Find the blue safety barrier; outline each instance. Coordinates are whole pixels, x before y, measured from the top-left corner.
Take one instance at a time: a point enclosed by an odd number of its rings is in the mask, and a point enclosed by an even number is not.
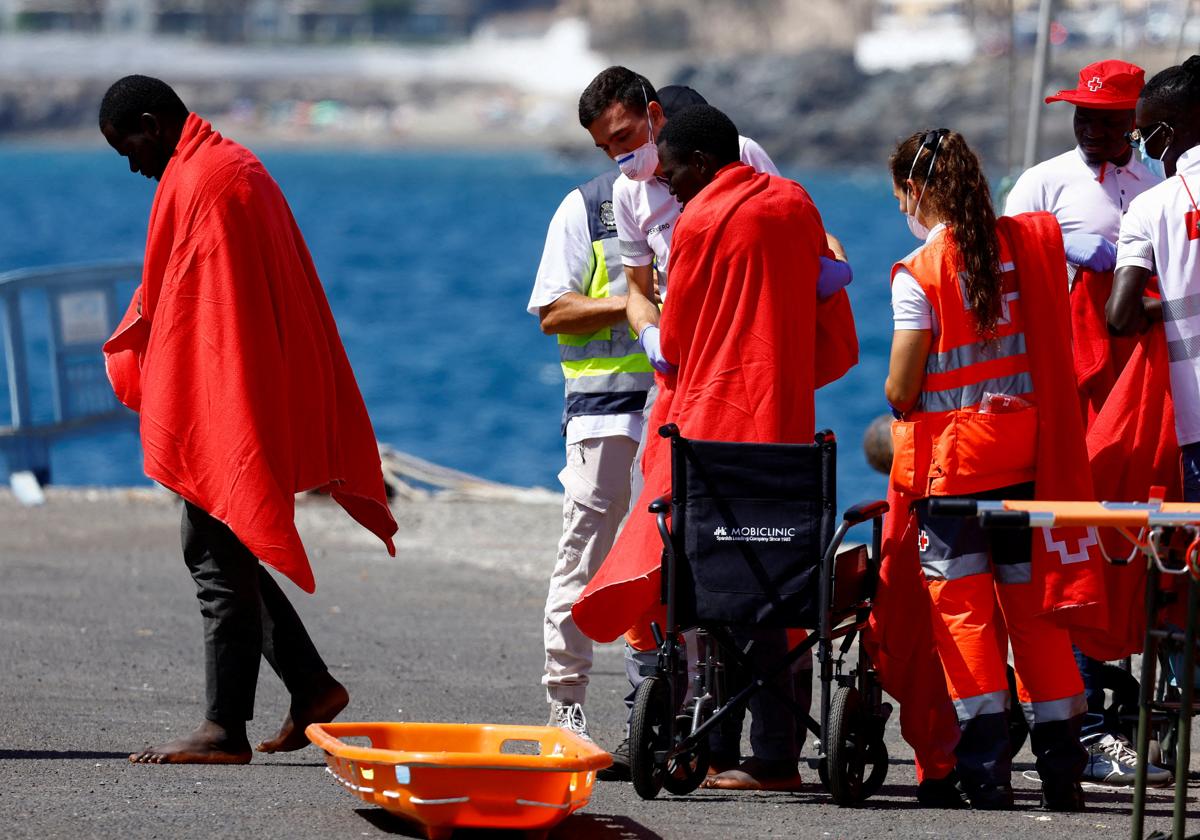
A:
[[[3,338],[3,357],[7,373],[8,417],[0,404],[0,448],[15,490],[17,476],[33,477],[39,485],[50,482],[50,447],[56,439],[103,425],[136,427],[136,416],[117,402],[107,378],[100,346],[111,335],[141,275],[140,263],[119,263],[36,268],[0,273],[0,332]]]

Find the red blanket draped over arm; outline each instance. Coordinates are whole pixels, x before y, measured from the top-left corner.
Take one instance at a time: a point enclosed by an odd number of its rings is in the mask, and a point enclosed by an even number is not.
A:
[[[1092,500],[1094,496],[1083,422],[1080,414],[1062,239],[1057,220],[1050,213],[1038,212],[997,219],[998,234],[1007,242],[1015,264],[1025,321],[1027,351],[1039,414],[1035,490],[1036,498],[1050,500]],[[1043,610],[1051,620],[1067,628],[1104,628],[1108,621],[1101,553],[1094,529],[1056,528],[1036,530],[1033,535],[1033,586],[1043,594]]]
[[[110,379],[120,400],[139,413],[146,474],[228,525],[253,554],[311,593],[316,585],[294,521],[294,494],[311,489],[330,493],[355,519],[381,538],[392,555],[396,525],[388,508],[375,436],[312,260],[281,191],[258,160],[246,149],[215,132],[207,122],[192,114],[160,183],[151,212],[142,284],[121,325],[104,347]]]
[[[849,304],[844,291],[817,307],[818,258],[825,250],[825,234],[818,212],[804,189],[790,180],[758,173],[743,164],[730,164],[686,206],[673,236],[669,294],[660,322],[663,354],[679,367],[674,375],[657,377],[660,391],[649,421],[643,467],[646,485],[613,549],[572,610],[577,624],[591,638],[607,642],[622,634],[659,603],[661,542],[647,504],[670,491],[669,443],[656,433],[661,424],[676,422],[685,437],[724,441],[810,443],[814,433],[813,393],[817,383],[834,380],[857,361],[857,346]],[[821,334],[831,336],[823,347],[816,344]],[[827,321],[817,330],[818,311]]]

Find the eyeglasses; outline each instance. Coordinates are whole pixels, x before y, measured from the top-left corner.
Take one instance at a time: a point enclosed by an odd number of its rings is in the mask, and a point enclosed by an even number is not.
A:
[[[1124,134],[1125,139],[1132,145],[1137,145],[1144,142],[1148,142],[1159,130],[1164,128],[1173,133],[1173,129],[1169,124],[1160,121],[1145,128],[1137,127]]]

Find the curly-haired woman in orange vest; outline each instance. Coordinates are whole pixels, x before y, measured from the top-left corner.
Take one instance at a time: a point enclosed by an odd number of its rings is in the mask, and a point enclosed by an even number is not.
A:
[[[929,499],[938,496],[969,496],[981,499],[1031,499],[1044,460],[1038,446],[1054,398],[1035,385],[1055,379],[1042,375],[1037,366],[1072,368],[1071,351],[1034,353],[1032,321],[1053,318],[1057,313],[1035,311],[1034,300],[1057,282],[1065,296],[1065,277],[1054,277],[1053,266],[1064,266],[1058,225],[1044,213],[997,221],[979,160],[959,134],[941,129],[914,134],[899,145],[890,161],[895,196],[912,232],[924,244],[893,267],[892,290],[895,330],[885,394],[899,419],[894,424],[893,488],[913,500],[918,550],[933,606],[936,642],[962,734],[956,751],[958,780],[973,809],[1003,809],[1013,805],[1008,727],[1007,644],[1011,642],[1025,714],[1032,726],[1032,745],[1043,787],[1043,806],[1055,810],[1079,810],[1084,806],[1079,779],[1087,757],[1077,740],[1085,704],[1068,632],[1049,616],[1044,579],[1036,572],[1034,541],[1042,538],[1025,530],[983,532],[975,519],[930,517]]]

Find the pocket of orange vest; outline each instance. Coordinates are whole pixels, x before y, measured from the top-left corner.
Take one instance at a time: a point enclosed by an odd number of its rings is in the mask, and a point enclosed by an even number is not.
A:
[[[893,488],[899,492],[911,495],[924,496],[927,491],[932,445],[928,424],[921,419],[911,421],[893,420],[891,428],[893,451],[893,458],[890,477]]]
[[[1001,413],[985,413],[967,410],[955,411],[945,434],[936,443],[935,461],[943,467],[948,492],[973,492],[977,489],[990,489],[1032,479],[1036,461],[1038,415],[1036,405],[1019,410]]]

